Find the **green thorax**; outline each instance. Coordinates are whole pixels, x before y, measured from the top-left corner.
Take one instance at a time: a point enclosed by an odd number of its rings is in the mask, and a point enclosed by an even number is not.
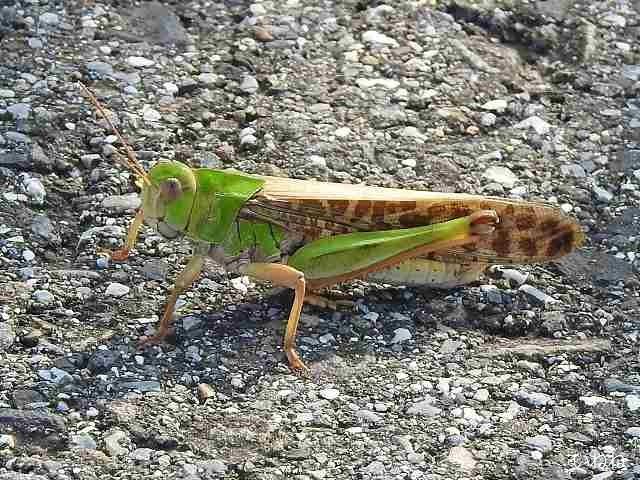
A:
[[[189,236],[217,245],[222,245],[227,254],[236,255],[242,251],[257,248],[265,257],[279,253],[279,244],[284,235],[280,228],[267,223],[242,220],[237,218],[240,210],[249,199],[263,187],[265,181],[246,175],[203,168],[194,170],[197,186],[197,190],[187,232]]]
[[[203,168],[194,170],[197,188],[186,233],[193,238],[214,244],[221,244],[235,225],[239,211],[246,202],[250,198],[262,188],[265,181],[245,175]]]

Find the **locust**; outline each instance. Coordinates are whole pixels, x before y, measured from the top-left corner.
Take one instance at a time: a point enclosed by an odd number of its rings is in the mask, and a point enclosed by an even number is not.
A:
[[[215,261],[227,271],[294,290],[294,297],[284,333],[283,349],[292,370],[300,372],[309,371],[295,349],[295,339],[302,308],[305,303],[330,307],[332,302],[320,294],[323,289],[358,278],[393,285],[451,288],[476,281],[488,266],[496,264],[533,264],[551,261],[568,254],[583,243],[585,237],[577,221],[556,206],[539,202],[460,193],[443,193],[324,182],[247,174],[235,171],[191,167],[178,161],[159,161],[146,172],[91,92],[80,84],[127,152],[124,162],[141,184],[141,204],[129,228],[124,246],[111,254],[115,261],[124,261],[133,249],[141,226],[146,223],[167,239],[186,238],[192,242],[192,255],[176,279],[155,334],[141,339],[139,346],[162,343],[171,330],[175,306],[179,296],[197,280],[208,258]]]

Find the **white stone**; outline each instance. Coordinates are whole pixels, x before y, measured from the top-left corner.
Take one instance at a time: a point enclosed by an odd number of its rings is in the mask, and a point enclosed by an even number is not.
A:
[[[411,333],[408,329],[404,328],[399,328],[395,330],[394,331],[394,336],[390,343],[395,344],[404,342],[409,340],[413,337]]]
[[[475,466],[477,462],[474,458],[472,453],[467,449],[461,446],[457,446],[450,449],[447,460],[460,466],[461,469],[465,471],[471,471]]]
[[[210,85],[215,83],[218,79],[219,78],[217,74],[211,73],[202,73],[198,75],[197,80],[207,85]]]
[[[47,12],[40,15],[39,19],[40,23],[47,25],[57,25],[60,21],[60,19],[58,15],[54,13],[51,12]]]
[[[339,397],[340,393],[338,389],[332,388],[326,388],[328,389],[324,389],[319,392],[320,397],[321,397],[327,400],[334,400]]]
[[[339,138],[345,138],[349,136],[353,132],[347,127],[341,127],[334,131],[334,135]]]
[[[388,36],[378,32],[370,30],[363,33],[362,37],[362,41],[368,43],[372,43],[392,46],[393,47],[397,47],[399,46],[398,42],[394,39]]]
[[[630,411],[635,411],[639,409],[640,409],[640,396],[632,394],[626,396],[625,400],[627,407]]]
[[[497,99],[489,101],[482,105],[482,108],[485,110],[498,112],[502,112],[507,108],[508,104],[507,100]]]
[[[543,135],[549,132],[551,128],[551,125],[539,117],[534,115],[522,121],[515,125],[516,128],[523,129],[527,129],[532,128],[537,134]]]
[[[373,79],[369,78],[359,78],[355,81],[360,88],[367,89],[378,86],[391,90],[395,89],[401,84],[397,81],[392,79],[382,78],[377,78]]]
[[[156,63],[152,60],[144,57],[138,56],[130,56],[126,58],[126,62],[133,67],[142,68],[153,66]]]
[[[518,180],[518,178],[509,168],[498,166],[491,166],[483,173],[483,177],[491,181],[491,182],[495,182],[508,188],[513,188],[515,184]]]
[[[105,295],[115,297],[122,297],[129,293],[130,289],[128,286],[115,282],[111,282],[107,287],[105,291]]]
[[[142,115],[144,120],[148,122],[156,122],[160,120],[161,118],[161,113],[156,110],[149,105],[145,105],[142,110]]]

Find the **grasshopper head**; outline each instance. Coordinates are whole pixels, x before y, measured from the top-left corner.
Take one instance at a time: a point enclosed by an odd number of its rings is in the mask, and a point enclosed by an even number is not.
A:
[[[142,189],[142,204],[145,220],[149,225],[157,229],[159,233],[168,238],[174,238],[188,226],[196,191],[196,180],[191,168],[177,161],[157,163],[147,174],[148,182],[144,183]]]

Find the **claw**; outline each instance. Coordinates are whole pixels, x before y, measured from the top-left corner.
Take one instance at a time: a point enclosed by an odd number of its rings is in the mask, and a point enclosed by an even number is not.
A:
[[[148,346],[155,345],[159,345],[163,343],[165,338],[171,332],[167,331],[167,332],[163,334],[157,333],[154,335],[147,337],[143,337],[139,339],[137,346],[137,350],[141,350]]]
[[[285,351],[290,367],[293,371],[295,373],[305,377],[309,377],[310,370],[303,362],[298,355],[296,351],[292,349],[293,350],[285,350]]]

